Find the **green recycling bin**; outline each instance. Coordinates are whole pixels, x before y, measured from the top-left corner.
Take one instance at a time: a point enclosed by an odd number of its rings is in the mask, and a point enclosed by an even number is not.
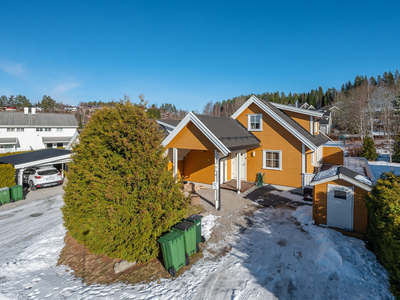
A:
[[[10,190],[10,196],[11,200],[18,201],[23,199],[23,186],[21,185],[14,185],[9,188]]]
[[[160,237],[157,241],[160,243],[165,267],[168,272],[173,276],[175,276],[177,271],[181,268],[187,263],[185,255],[184,240],[184,233],[177,231],[172,231]]]
[[[199,251],[199,249],[196,242],[196,227],[193,223],[184,221],[175,225],[172,229],[172,231],[176,231],[184,233],[184,241],[186,257],[187,259],[194,253]]]
[[[190,222],[195,224],[196,228],[196,243],[198,244],[205,241],[201,234],[201,220],[203,216],[195,214],[193,216],[192,214],[189,218],[185,219],[185,221]]]
[[[8,187],[3,187],[5,188],[0,188],[0,205],[2,205],[10,202],[10,192]]]

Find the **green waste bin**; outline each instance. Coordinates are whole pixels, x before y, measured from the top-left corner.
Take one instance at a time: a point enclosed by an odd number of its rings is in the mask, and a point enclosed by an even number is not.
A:
[[[183,232],[184,234],[184,239],[185,251],[187,260],[192,254],[199,251],[199,249],[196,242],[196,227],[193,223],[184,221],[175,225],[172,229],[174,231]]]
[[[184,233],[177,231],[172,231],[160,237],[157,241],[160,243],[165,267],[168,272],[173,276],[175,276],[177,271],[185,265],[186,261],[185,255],[184,240]]]
[[[23,199],[23,186],[21,185],[14,185],[9,188],[10,190],[10,195],[11,201],[18,201]]]
[[[201,220],[203,216],[195,214],[193,216],[192,214],[189,218],[185,219],[185,221],[190,222],[195,224],[196,228],[196,243],[199,244],[200,242],[204,242],[206,240],[202,237],[201,232]]]
[[[0,188],[0,205],[2,205],[10,202],[10,192],[8,187],[3,187],[5,188]]]

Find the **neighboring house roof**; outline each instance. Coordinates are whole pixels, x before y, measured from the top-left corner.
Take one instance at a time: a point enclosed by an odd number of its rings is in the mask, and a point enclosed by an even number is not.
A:
[[[242,149],[246,149],[258,147],[260,144],[259,140],[250,132],[247,131],[238,121],[228,118],[214,118],[198,115],[194,115],[191,111],[163,141],[162,144],[165,148],[169,144],[188,123],[191,122],[207,137],[222,154],[226,155],[235,150]]]
[[[175,127],[182,121],[180,120],[164,119],[161,119],[157,120],[157,122],[162,123],[164,123],[171,126]]]
[[[340,166],[338,167],[333,167],[325,171],[320,172],[314,176],[313,180],[310,183],[311,186],[313,186],[335,180],[340,179],[344,180],[357,186],[367,191],[372,191],[372,181],[367,177],[363,175],[345,167]]]
[[[34,151],[18,154],[0,157],[0,163],[11,164],[17,169],[39,164],[50,163],[64,159],[69,159],[71,155],[71,150],[49,148],[49,149],[40,150]]]
[[[51,113],[29,114],[25,114],[22,112],[0,112],[0,126],[28,126],[35,127],[39,126],[66,127],[78,127],[78,122],[73,114],[59,114]]]
[[[253,103],[260,107],[262,110],[270,116],[281,125],[284,127],[310,149],[314,151],[321,145],[322,145],[329,140],[327,137],[321,134],[315,135],[311,134],[299,124],[295,121],[289,116],[280,110],[276,104],[273,104],[267,101],[260,101],[257,97],[253,96],[247,100],[232,116],[233,119],[235,119],[248,107]],[[322,112],[318,114],[322,116]],[[307,111],[306,109],[301,111]]]
[[[331,113],[328,111],[324,112],[324,113],[320,121],[320,125],[329,125],[330,123]]]
[[[313,109],[306,108],[302,108],[306,103],[301,106],[300,108],[287,105],[270,102],[269,103],[282,110],[285,110],[308,115],[318,117],[322,117],[323,113]],[[266,102],[268,101],[263,101]]]

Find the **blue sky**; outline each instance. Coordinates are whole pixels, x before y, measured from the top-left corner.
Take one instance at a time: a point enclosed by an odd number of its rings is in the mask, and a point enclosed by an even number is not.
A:
[[[129,95],[134,102],[142,92],[150,104],[173,103],[178,108],[201,111],[208,101],[220,101],[240,95],[268,92],[307,92],[320,86],[325,90],[330,87],[340,88],[341,84],[359,75],[376,76],[399,68],[400,32],[400,1],[139,1],[33,1],[1,0],[0,5],[2,26],[0,26],[0,95],[24,94],[34,103],[41,100],[43,95],[49,95],[57,101],[66,104],[77,104],[81,101],[107,101]]]

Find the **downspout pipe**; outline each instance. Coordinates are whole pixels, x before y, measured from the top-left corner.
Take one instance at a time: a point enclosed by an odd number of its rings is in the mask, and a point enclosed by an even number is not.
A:
[[[220,184],[220,164],[221,160],[222,160],[229,157],[229,154],[224,157],[218,158],[218,172],[217,176],[218,180],[218,211],[222,210],[221,209],[221,194],[220,189],[221,191]]]

